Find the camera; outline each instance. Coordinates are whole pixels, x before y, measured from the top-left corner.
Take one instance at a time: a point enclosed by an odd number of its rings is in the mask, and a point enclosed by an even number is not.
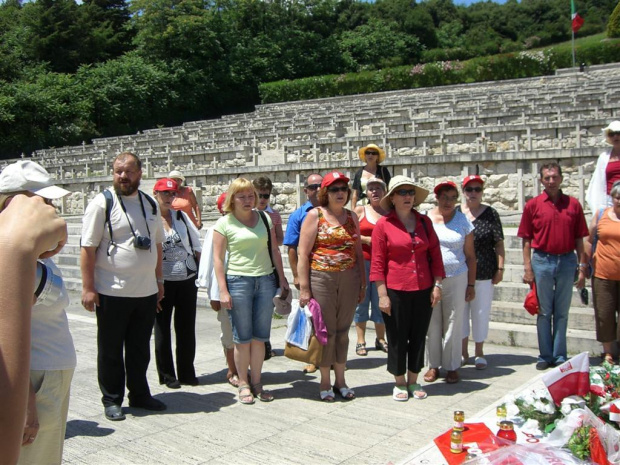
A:
[[[134,247],[141,250],[150,250],[151,246],[151,240],[149,237],[145,236],[135,236],[134,239]]]
[[[37,261],[36,274],[35,281],[36,285],[35,289],[36,305],[48,307],[56,303],[60,299],[63,292],[63,282],[61,276],[54,273],[53,269],[49,267],[40,261]]]
[[[587,288],[586,289],[585,287],[580,290],[580,298],[583,305],[588,305],[589,299],[589,294]]]

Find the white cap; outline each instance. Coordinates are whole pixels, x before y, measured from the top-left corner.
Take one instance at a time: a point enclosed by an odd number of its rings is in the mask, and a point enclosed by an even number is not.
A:
[[[45,169],[37,163],[27,160],[21,160],[4,168],[0,174],[0,193],[9,193],[21,191],[28,191],[45,198],[50,199],[57,199],[66,196],[72,192],[55,185],[53,180]]]
[[[181,172],[177,170],[173,170],[168,174],[168,178],[177,179],[179,179],[184,182],[185,180],[185,178]]]

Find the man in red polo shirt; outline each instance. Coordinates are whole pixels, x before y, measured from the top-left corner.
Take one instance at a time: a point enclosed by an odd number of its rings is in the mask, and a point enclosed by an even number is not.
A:
[[[583,238],[589,234],[582,207],[578,200],[562,193],[560,187],[563,178],[560,166],[556,162],[541,166],[540,176],[544,189],[543,193],[527,202],[517,234],[523,239],[523,258],[525,271],[523,281],[528,284],[535,280],[540,308],[537,323],[538,343],[540,352],[536,368],[541,371],[564,362],[567,358],[566,336],[569,310],[572,296],[572,288],[577,267],[577,258],[583,253]],[[576,285],[579,289],[584,286],[584,277],[582,273]]]

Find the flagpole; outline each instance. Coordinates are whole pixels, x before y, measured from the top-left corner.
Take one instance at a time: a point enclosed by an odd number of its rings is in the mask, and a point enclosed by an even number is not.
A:
[[[572,65],[574,69],[576,65],[575,46],[575,34],[573,30],[572,32]]]

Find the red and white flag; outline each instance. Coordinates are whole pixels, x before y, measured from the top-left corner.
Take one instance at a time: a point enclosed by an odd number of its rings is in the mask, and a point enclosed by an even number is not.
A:
[[[574,0],[571,0],[571,9],[572,29],[573,33],[577,33],[584,23],[584,19],[578,14],[575,7]]]
[[[542,379],[556,405],[560,405],[561,401],[566,397],[572,395],[577,395],[584,396],[590,391],[589,368],[589,357],[587,352],[583,352],[555,368],[543,376]]]

